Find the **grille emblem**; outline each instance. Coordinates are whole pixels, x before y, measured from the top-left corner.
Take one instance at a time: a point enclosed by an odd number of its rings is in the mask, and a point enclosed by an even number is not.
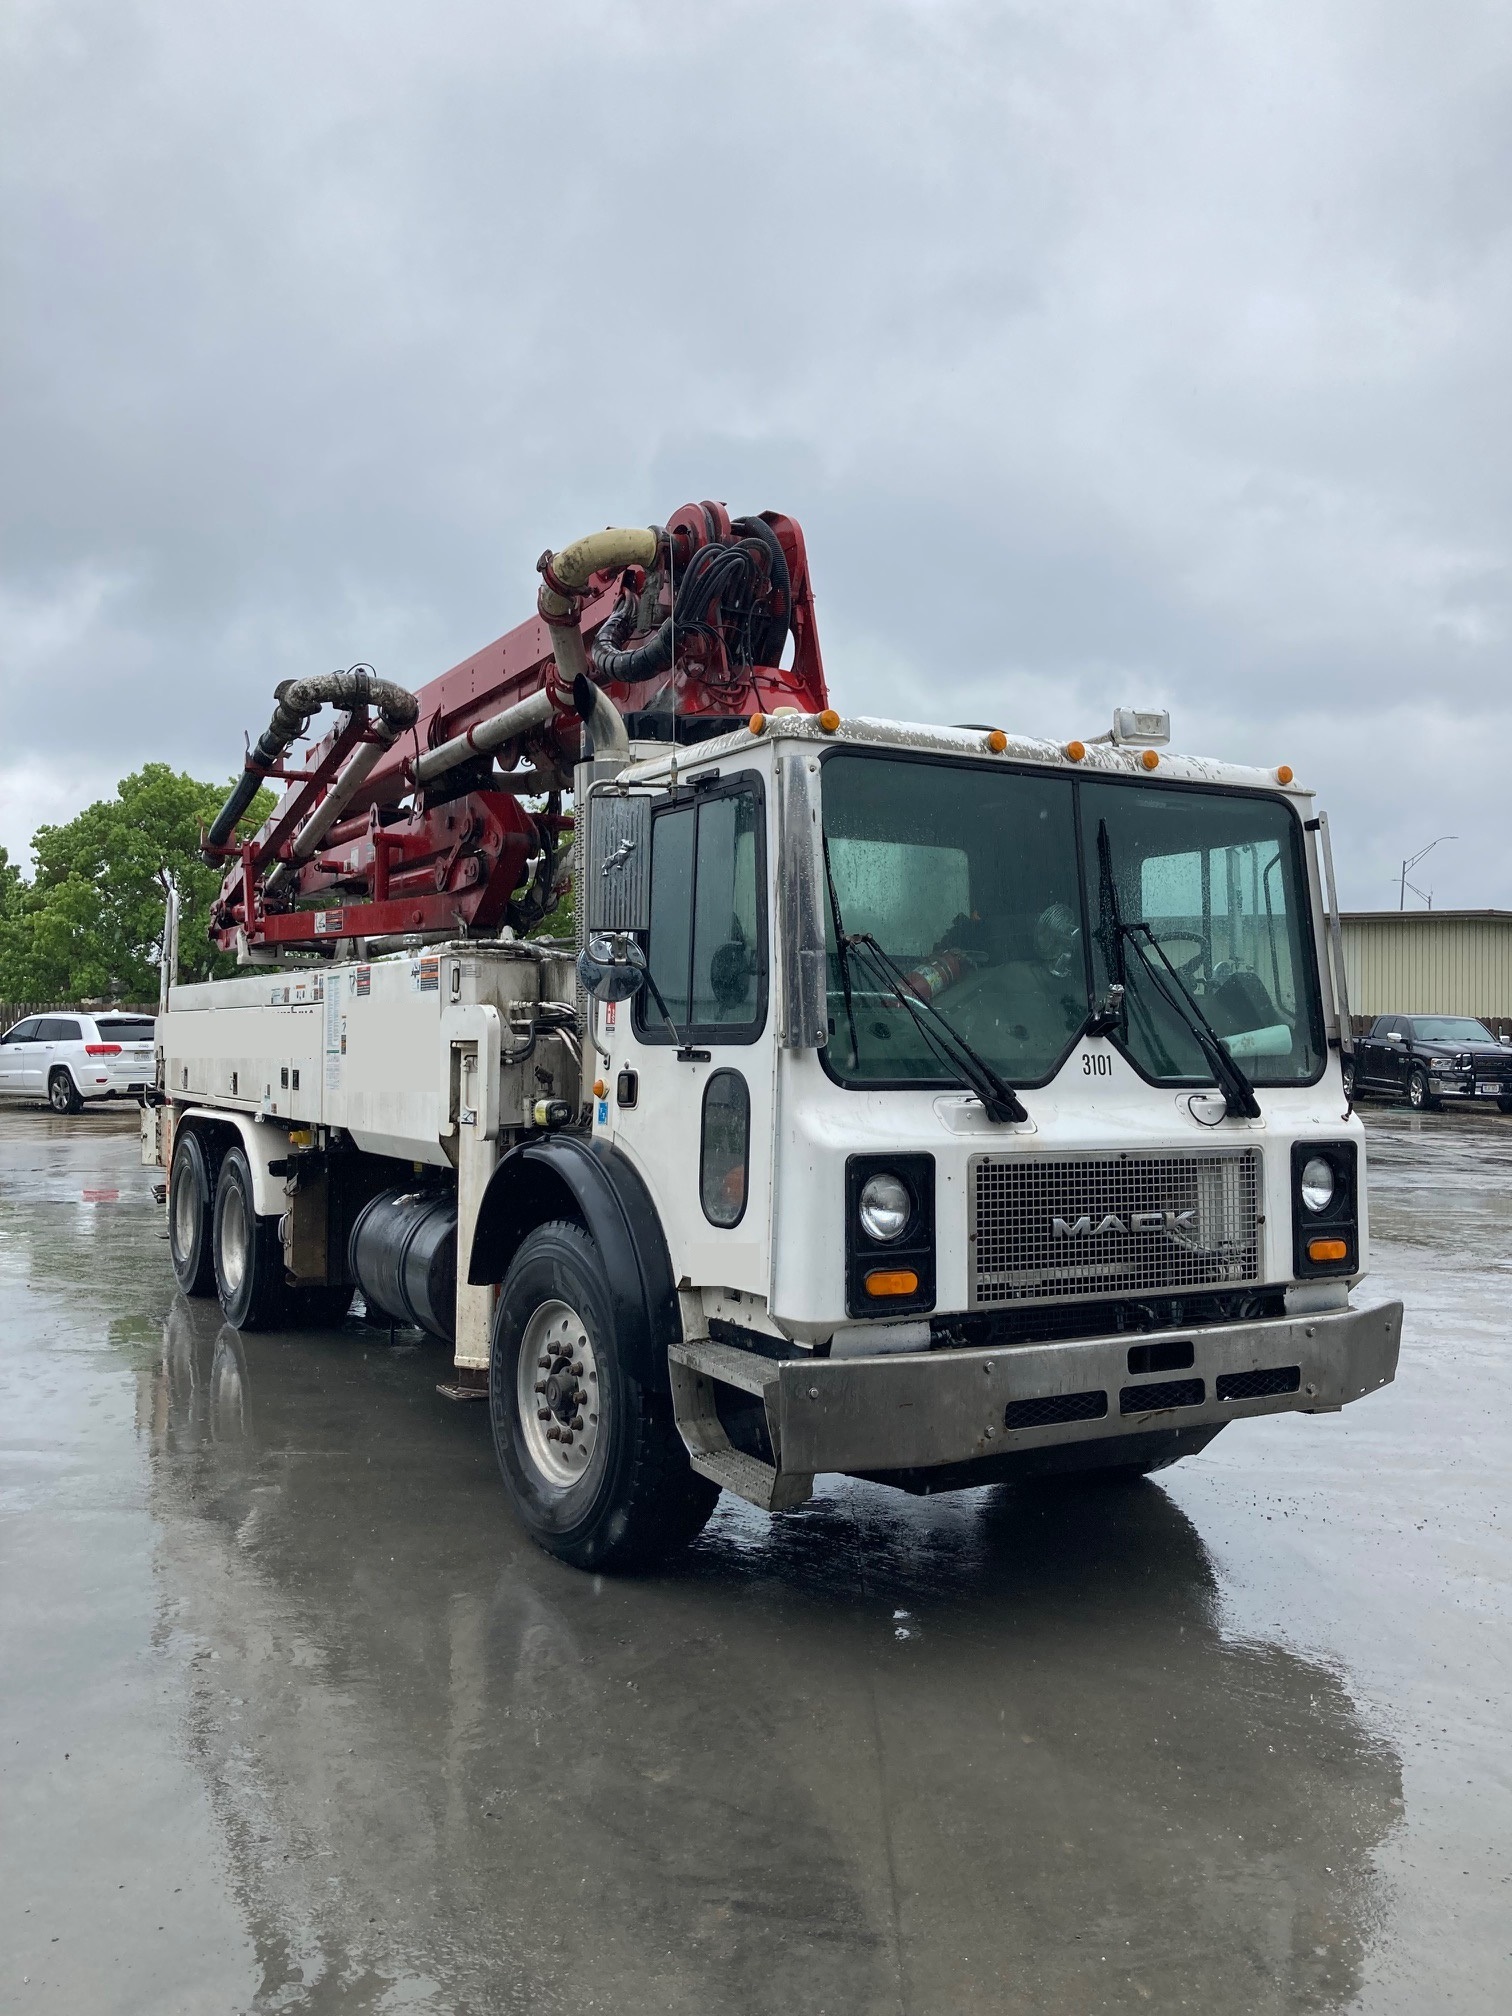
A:
[[[1195,1232],[1197,1225],[1196,1209],[1137,1211],[1124,1217],[1111,1213],[1105,1214],[1095,1226],[1090,1215],[1084,1214],[1072,1220],[1059,1216],[1052,1217],[1052,1237],[1056,1239],[1073,1239],[1090,1236],[1095,1238],[1110,1232],[1126,1236],[1133,1234],[1175,1233],[1179,1231]]]
[[[1256,1282],[1261,1278],[1261,1162],[1258,1150],[1251,1148],[1111,1156],[995,1154],[974,1156],[967,1198],[968,1236],[973,1258],[970,1306],[981,1309],[1026,1301],[1164,1293]]]

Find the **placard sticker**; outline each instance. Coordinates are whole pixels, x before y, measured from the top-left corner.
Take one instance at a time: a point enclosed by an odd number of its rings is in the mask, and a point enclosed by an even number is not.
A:
[[[344,1019],[341,1013],[341,990],[334,985],[325,993],[324,1040],[325,1058],[324,1085],[327,1092],[340,1091],[342,1079],[342,1059],[345,1051],[344,1032]]]
[[[618,1002],[611,1001],[606,1004],[605,1013],[605,1024],[606,1030],[613,1031],[616,1027]]]
[[[602,1099],[598,1102],[597,1115],[597,1121],[600,1126],[606,1126],[608,1122],[608,1104],[607,1099]]]
[[[352,993],[356,996],[371,996],[371,966],[364,964],[354,967],[352,975]]]
[[[418,992],[439,991],[439,957],[425,957],[412,961],[410,971],[412,988]]]

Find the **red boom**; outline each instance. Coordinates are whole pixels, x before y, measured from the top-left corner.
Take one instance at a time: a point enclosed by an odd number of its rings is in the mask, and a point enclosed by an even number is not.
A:
[[[205,839],[206,858],[230,863],[210,923],[219,946],[331,948],[343,939],[530,929],[556,904],[559,845],[573,823],[560,804],[583,743],[583,721],[618,732],[594,696],[608,696],[634,736],[692,741],[783,706],[819,712],[826,698],[803,535],[796,521],[773,513],[732,521],[721,504],[685,505],[664,528],[595,535],[541,561],[540,613],[411,695],[362,669],[281,687],[272,725],[247,758],[245,775]],[[264,778],[288,785],[280,806],[252,839],[236,845],[235,823]],[[287,753],[314,709],[328,700],[348,711],[296,770]],[[526,809],[523,795],[545,797],[543,810]]]

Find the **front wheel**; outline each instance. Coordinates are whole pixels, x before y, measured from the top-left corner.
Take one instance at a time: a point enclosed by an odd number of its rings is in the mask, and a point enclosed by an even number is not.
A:
[[[77,1115],[82,1109],[83,1101],[71,1073],[65,1067],[53,1071],[49,1080],[48,1092],[49,1102],[53,1110],[62,1115]]]
[[[213,1216],[213,1250],[216,1287],[226,1319],[239,1330],[254,1331],[278,1327],[288,1316],[282,1248],[276,1216],[256,1214],[251,1170],[244,1151],[238,1146],[228,1150],[221,1164],[216,1185]]]
[[[693,1472],[675,1425],[669,1395],[650,1390],[623,1365],[617,1345],[610,1284],[597,1246],[583,1226],[555,1220],[527,1235],[507,1273],[495,1317],[490,1364],[490,1412],[498,1462],[514,1509],[531,1537],[545,1550],[579,1568],[602,1570],[644,1566],[692,1538],[705,1524],[719,1496],[717,1486]]]
[[[1407,1092],[1409,1106],[1416,1112],[1436,1110],[1439,1102],[1431,1096],[1427,1073],[1420,1067],[1414,1067],[1409,1078]]]
[[[1342,1068],[1344,1095],[1351,1101],[1355,1099],[1357,1094],[1356,1068],[1354,1058],[1345,1058]]]

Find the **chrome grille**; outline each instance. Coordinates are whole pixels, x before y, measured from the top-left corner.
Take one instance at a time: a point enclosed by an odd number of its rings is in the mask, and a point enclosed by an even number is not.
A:
[[[1236,1152],[1102,1158],[1015,1156],[973,1158],[969,1198],[973,1307],[989,1307],[1023,1300],[1172,1291],[1204,1286],[1258,1282],[1260,1275],[1258,1228],[1260,1157],[1256,1149]]]

